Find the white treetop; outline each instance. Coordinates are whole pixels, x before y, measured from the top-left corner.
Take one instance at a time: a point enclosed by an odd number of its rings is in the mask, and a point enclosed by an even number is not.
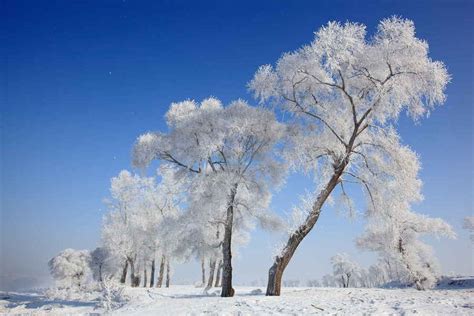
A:
[[[394,17],[381,22],[375,35],[367,40],[365,25],[354,23],[339,24],[333,21],[318,31],[313,42],[294,52],[284,54],[274,68],[269,65],[261,66],[249,86],[262,101],[270,100],[280,105],[294,116],[299,128],[295,133],[294,150],[290,151],[290,161],[297,166],[318,171],[320,182],[325,183],[335,167],[347,160],[343,179],[361,183],[365,190],[372,190],[374,201],[378,207],[387,197],[378,189],[390,185],[390,191],[402,201],[420,200],[420,181],[416,178],[419,166],[416,154],[407,147],[402,145],[393,124],[404,109],[415,119],[429,113],[435,105],[445,101],[444,89],[450,78],[443,63],[430,60],[428,56],[428,43],[415,37],[414,22]]]

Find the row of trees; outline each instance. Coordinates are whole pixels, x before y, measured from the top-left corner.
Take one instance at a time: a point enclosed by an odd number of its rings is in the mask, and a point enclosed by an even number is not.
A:
[[[381,21],[374,35],[367,39],[365,26],[357,23],[330,23],[318,31],[313,42],[281,57],[275,66],[265,65],[259,68],[249,86],[262,105],[254,108],[241,99],[224,106],[218,99],[210,98],[199,103],[190,100],[172,104],[166,114],[167,132],[147,132],[138,138],[133,150],[133,165],[143,170],[154,161],[159,161],[158,179],[143,177],[125,171],[112,180],[110,212],[105,218],[103,232],[103,246],[123,262],[122,282],[129,270],[134,287],[141,283],[137,267],[150,267],[152,283],[158,253],[161,266],[172,258],[184,260],[194,257],[202,260],[203,269],[209,261],[211,273],[222,265],[222,297],[232,296],[232,252],[247,240],[249,231],[257,224],[268,229],[283,229],[282,221],[268,210],[272,191],[281,185],[289,170],[310,173],[316,181],[315,189],[294,212],[291,225],[285,226],[289,234],[268,273],[267,295],[279,295],[283,274],[299,245],[314,227],[324,206],[332,196],[339,195],[339,203],[350,213],[356,213],[349,187],[359,187],[366,196],[367,231],[358,242],[362,248],[377,251],[383,259],[396,263],[420,290],[433,284],[435,272],[432,256],[427,246],[419,240],[421,234],[453,235],[449,226],[440,219],[432,219],[412,213],[411,206],[422,199],[418,155],[402,142],[396,130],[396,122],[403,111],[416,121],[445,101],[444,90],[450,78],[443,63],[432,60],[428,55],[428,44],[416,37],[413,22],[394,17]],[[282,121],[277,121],[274,109],[287,114]]]

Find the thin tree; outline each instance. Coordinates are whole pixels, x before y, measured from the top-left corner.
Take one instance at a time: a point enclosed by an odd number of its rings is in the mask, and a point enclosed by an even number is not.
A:
[[[155,260],[154,258],[151,262],[151,269],[150,282],[149,287],[152,288],[154,287],[155,271]]]
[[[170,261],[168,257],[166,264],[166,281],[165,285],[167,289],[168,288],[170,287]]]
[[[222,271],[222,260],[219,260],[218,267],[217,269],[215,282],[214,287],[220,287],[220,282]]]
[[[165,270],[166,256],[164,255],[162,255],[160,265],[158,278],[156,287],[160,288],[162,287]]]

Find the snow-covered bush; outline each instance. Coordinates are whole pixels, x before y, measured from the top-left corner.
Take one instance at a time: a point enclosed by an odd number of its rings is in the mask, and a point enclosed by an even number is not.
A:
[[[125,287],[121,285],[109,278],[104,278],[100,284],[100,292],[99,301],[97,307],[105,309],[106,311],[110,311],[119,308],[127,303],[131,299],[124,293]]]
[[[90,270],[89,266],[90,258],[90,254],[88,250],[82,250],[66,249],[51,259],[48,263],[51,274],[56,281],[59,287],[70,288],[81,288],[90,276]]]

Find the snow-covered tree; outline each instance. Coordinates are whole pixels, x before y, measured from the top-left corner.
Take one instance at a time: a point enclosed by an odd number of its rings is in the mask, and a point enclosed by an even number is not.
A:
[[[451,238],[456,236],[449,225],[441,219],[437,218],[432,218],[409,211],[388,209],[380,216],[372,218],[364,234],[356,241],[361,248],[378,252],[383,257],[387,257],[389,261],[396,265],[397,272],[403,279],[398,281],[410,283],[415,285],[418,290],[429,288],[435,285],[438,275],[438,265],[430,247],[419,239],[424,235],[433,235],[438,237],[443,236]]]
[[[329,275],[331,274],[327,274],[322,277],[322,285],[325,287],[335,287],[336,285],[336,281],[334,277],[335,276]]]
[[[366,38],[366,27],[361,24],[348,22],[344,24],[331,22],[316,32],[314,41],[293,52],[284,54],[278,61],[275,68],[269,65],[261,66],[249,84],[250,88],[261,101],[275,104],[291,114],[294,120],[293,145],[287,152],[287,159],[295,167],[314,172],[317,184],[312,207],[299,226],[289,235],[288,240],[270,268],[267,295],[279,295],[282,275],[300,243],[313,228],[319,217],[322,208],[333,191],[338,187],[348,210],[353,212],[353,204],[344,187],[353,184],[360,185],[367,197],[368,214],[376,213],[392,204],[405,208],[407,204],[421,199],[421,181],[417,178],[419,167],[417,155],[408,147],[401,144],[395,125],[400,114],[405,111],[415,120],[427,115],[437,105],[445,101],[445,88],[450,78],[443,63],[431,59],[428,55],[428,43],[415,37],[414,22],[396,17],[392,17],[381,21],[375,34],[370,38]]]
[[[103,247],[98,247],[90,253],[90,260],[89,264],[94,280],[101,282],[106,278],[109,279],[113,277],[117,272],[118,264],[117,259],[107,248]]]
[[[331,262],[333,266],[333,274],[336,281],[340,283],[341,287],[347,288],[351,285],[351,281],[359,275],[360,269],[359,265],[351,260],[347,254],[343,253],[335,255],[331,258]]]
[[[50,272],[53,277],[60,286],[68,288],[80,288],[86,281],[90,274],[89,261],[90,263],[90,254],[88,250],[76,250],[68,248],[64,250],[54,257],[48,262]]]
[[[463,228],[469,231],[470,235],[470,238],[473,243],[474,241],[474,216],[469,216],[464,218]]]
[[[150,211],[156,191],[155,179],[152,177],[141,177],[137,175],[133,175],[128,171],[122,170],[117,177],[112,178],[111,183],[111,193],[112,199],[107,202],[110,212],[105,215],[102,230],[102,241],[107,250],[113,255],[122,258],[123,266],[121,282],[125,283],[127,271],[129,268],[132,287],[140,285],[140,274],[138,270],[141,261],[145,258],[144,253],[148,254],[150,242],[149,227],[150,223],[154,223],[154,216],[159,216],[159,210]]]
[[[312,280],[307,280],[307,286],[310,287],[320,287],[321,285],[319,281],[320,280],[314,279],[310,279]]]
[[[386,265],[383,261],[379,260],[376,264],[371,265],[368,270],[370,286],[371,287],[381,286],[389,281],[389,274],[387,270]]]
[[[274,153],[274,148],[285,132],[285,127],[276,121],[273,112],[264,109],[252,107],[242,100],[236,101],[224,108],[219,100],[210,97],[199,104],[193,101],[186,101],[172,104],[167,115],[168,133],[147,133],[139,137],[134,149],[134,166],[145,167],[154,159],[160,160],[163,164],[174,169],[177,177],[186,177],[190,184],[190,212],[195,212],[197,218],[206,216],[202,212],[216,212],[208,221],[214,221],[214,231],[209,234],[215,236],[214,232],[219,230],[222,237],[222,254],[223,260],[222,297],[233,296],[232,279],[232,234],[239,225],[239,221],[248,228],[257,219],[263,227],[273,226],[276,222],[271,214],[266,211],[271,197],[269,187],[280,183],[285,169]]]

